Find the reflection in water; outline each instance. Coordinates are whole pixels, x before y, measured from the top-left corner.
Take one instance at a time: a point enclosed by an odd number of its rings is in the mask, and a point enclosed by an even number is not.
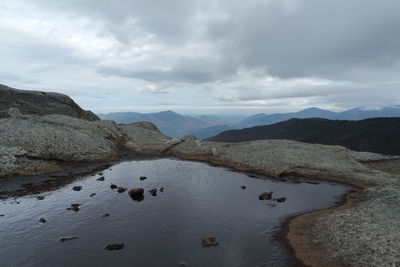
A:
[[[318,184],[301,183],[297,184],[250,178],[246,174],[232,171],[226,168],[212,167],[204,163],[165,159],[124,162],[114,166],[109,170],[103,171],[104,181],[98,180],[99,176],[86,176],[54,191],[40,194],[46,198],[39,200],[35,194],[16,198],[17,203],[11,199],[0,201],[0,234],[0,266],[177,266],[181,262],[186,262],[190,266],[287,266],[285,248],[271,237],[273,233],[287,216],[308,210],[324,208],[333,205],[339,196],[350,188],[342,185],[322,182]],[[144,188],[144,200],[139,202],[132,200],[128,193],[132,188]],[[202,247],[202,238],[214,235],[220,246]],[[124,244],[123,249],[109,251],[104,249],[108,244]],[[260,193],[273,191],[271,200],[259,200]],[[286,201],[279,203],[273,198],[287,197]],[[75,186],[82,186],[80,191],[71,190]],[[154,188],[158,189],[156,194],[148,192]],[[111,184],[117,185],[116,189],[110,189]],[[39,222],[39,218],[44,218],[46,223]],[[77,206],[78,210],[69,209]],[[64,243],[59,241],[65,237]],[[139,178],[146,175],[147,179]]]

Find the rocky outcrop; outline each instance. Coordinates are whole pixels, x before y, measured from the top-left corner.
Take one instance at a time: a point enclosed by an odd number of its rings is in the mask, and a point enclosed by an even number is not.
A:
[[[0,84],[0,117],[8,117],[8,110],[11,108],[18,108],[22,114],[33,114],[41,116],[51,114],[60,114],[91,121],[100,120],[95,114],[90,111],[85,111],[80,107],[69,97],[63,94],[47,92],[36,91],[20,90],[8,87]]]

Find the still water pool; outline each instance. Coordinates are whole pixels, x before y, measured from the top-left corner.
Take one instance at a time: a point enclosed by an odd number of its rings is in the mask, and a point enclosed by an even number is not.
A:
[[[278,182],[265,177],[251,178],[248,174],[234,171],[228,168],[214,167],[204,163],[169,159],[121,162],[103,171],[104,181],[96,180],[102,175],[84,176],[61,188],[40,194],[44,199],[39,201],[36,194],[0,201],[0,224],[0,266],[178,266],[181,262],[190,266],[286,266],[291,264],[285,246],[274,237],[284,219],[305,211],[333,206],[350,187],[344,185],[327,182],[316,184],[304,183]],[[132,200],[128,194],[129,189],[137,187],[145,188],[144,200],[139,202]],[[287,201],[279,203],[273,200],[259,200],[258,196],[264,191],[273,191],[272,198],[287,197]],[[207,236],[215,236],[220,245],[213,247],[202,247],[201,239]],[[126,246],[121,250],[108,251],[103,248],[108,244],[121,242]],[[120,193],[110,188],[111,184],[128,188],[127,192]],[[148,191],[153,188],[164,187],[164,191],[152,196]],[[78,212],[66,209],[75,203],[81,204]],[[62,237],[78,237],[77,239],[61,242]],[[75,186],[82,186],[80,191],[71,190]],[[46,223],[38,222],[40,218],[46,218]],[[140,181],[139,176],[147,176],[146,180]],[[107,212],[109,217],[103,217]]]

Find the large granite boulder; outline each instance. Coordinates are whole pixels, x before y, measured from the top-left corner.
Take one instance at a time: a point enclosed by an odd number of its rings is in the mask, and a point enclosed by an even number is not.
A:
[[[8,110],[11,108],[18,108],[22,114],[33,114],[41,116],[51,114],[60,114],[91,121],[100,120],[95,114],[90,111],[85,111],[69,97],[65,95],[57,93],[36,91],[20,90],[8,87],[0,84],[0,117],[8,117]]]

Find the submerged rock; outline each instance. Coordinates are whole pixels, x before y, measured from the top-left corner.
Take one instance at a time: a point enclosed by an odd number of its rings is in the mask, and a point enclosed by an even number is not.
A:
[[[113,244],[109,244],[105,246],[105,249],[108,250],[120,250],[124,248],[125,244],[123,243],[111,243]]]
[[[244,191],[247,187],[245,186],[241,186],[241,187]]]
[[[41,219],[40,217],[39,222],[44,223],[46,223],[46,219],[42,218]]]
[[[122,193],[126,191],[128,189],[124,187],[118,187],[117,191],[119,192],[117,193]]]
[[[145,176],[140,176],[140,180],[142,181],[148,178]]]
[[[97,194],[95,193],[93,193],[89,196],[92,197]]]
[[[271,199],[273,191],[269,191],[271,192],[263,192],[263,193],[259,195],[259,200],[267,200]]]
[[[37,196],[37,199],[40,200],[44,200],[46,198],[43,196]]]
[[[279,202],[285,202],[286,201],[286,197],[279,197],[281,198],[277,198],[276,201]]]
[[[128,193],[133,200],[140,201],[144,199],[144,189],[142,188],[135,188],[131,190]]]
[[[103,175],[102,177],[95,179],[98,181],[104,181],[105,179],[105,177]]]
[[[161,192],[165,191],[164,190],[164,187],[162,187],[158,190]]]
[[[64,242],[76,239],[78,239],[78,236],[74,236],[70,237],[64,237],[59,240],[62,242]]]
[[[157,194],[157,189],[155,188],[152,189],[148,191],[152,194],[150,195],[156,196]]]
[[[110,188],[113,189],[117,188],[117,185],[113,184],[112,185],[111,183]]]
[[[203,247],[212,246],[218,246],[219,244],[216,240],[216,238],[212,236],[209,236],[202,239],[202,245]]]
[[[71,207],[68,207],[67,210],[71,210],[77,212],[80,210],[79,206],[81,205],[79,204],[71,204]]]
[[[82,188],[82,186],[75,186],[71,189],[75,191],[80,191]]]
[[[111,215],[108,213],[106,213],[102,215],[103,218],[108,217]]]

